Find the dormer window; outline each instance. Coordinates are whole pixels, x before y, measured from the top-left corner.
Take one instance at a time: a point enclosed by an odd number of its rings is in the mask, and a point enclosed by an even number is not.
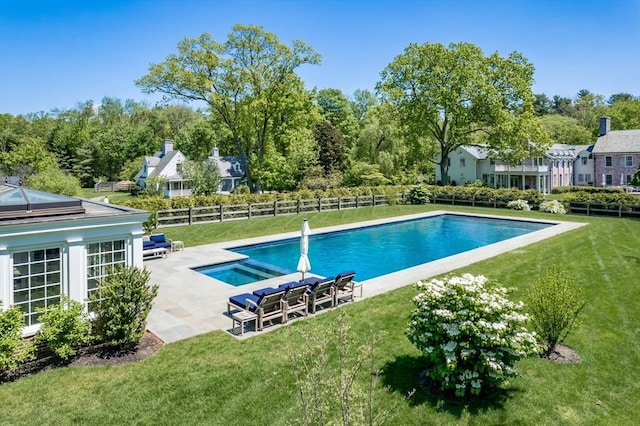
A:
[[[236,163],[233,164],[233,167],[234,171],[239,172],[240,170],[240,164],[236,162]]]

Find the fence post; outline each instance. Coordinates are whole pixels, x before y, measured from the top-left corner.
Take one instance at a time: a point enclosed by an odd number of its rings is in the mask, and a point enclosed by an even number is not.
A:
[[[252,217],[252,203],[248,203],[248,219],[250,220]]]
[[[587,210],[586,208],[587,216],[591,215],[590,214],[590,204],[589,202],[585,204],[587,204]]]
[[[192,225],[192,208],[190,205],[188,212],[188,224],[191,225]]]
[[[276,201],[278,200],[274,201],[273,212],[273,216],[277,216],[277,205],[278,201]]]
[[[622,217],[622,203],[619,203],[619,210],[618,208],[619,217]]]
[[[452,197],[452,205],[455,205],[455,194],[453,194]]]
[[[341,202],[342,198],[340,195],[338,198],[338,210],[341,210]]]
[[[297,202],[297,213],[299,216],[301,209],[301,201],[298,197]]]
[[[224,217],[223,209],[223,205],[221,204],[219,204],[219,221],[222,222],[223,222],[223,215]]]
[[[356,195],[355,198],[355,207],[358,208],[359,208],[359,195]]]
[[[319,196],[318,199],[318,212],[321,212],[322,208],[321,202],[322,204],[322,200]]]
[[[472,197],[472,207],[475,207],[475,198],[476,194],[473,194]]]

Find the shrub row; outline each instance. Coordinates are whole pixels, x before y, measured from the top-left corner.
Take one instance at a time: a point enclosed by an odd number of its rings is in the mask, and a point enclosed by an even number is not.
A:
[[[617,187],[600,187],[578,186],[562,186],[560,187],[556,187],[552,189],[552,194],[577,193],[614,193],[625,192],[623,188]]]

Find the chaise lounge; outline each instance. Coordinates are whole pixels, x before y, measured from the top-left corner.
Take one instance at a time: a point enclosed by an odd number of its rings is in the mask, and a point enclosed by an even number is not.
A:
[[[227,303],[227,312],[230,316],[232,308],[248,311],[257,315],[257,327],[258,331],[262,330],[265,321],[271,320],[277,318],[281,318],[284,322],[285,306],[283,302],[283,297],[287,290],[280,288],[274,289],[272,288],[263,290],[260,295],[249,293],[245,293],[230,297]]]
[[[349,271],[338,274],[335,279],[334,292],[334,306],[338,306],[341,300],[346,301],[353,301],[354,297],[355,289],[356,285],[353,280],[355,277],[355,271]]]
[[[328,303],[330,307],[334,307],[334,292],[335,278],[331,278],[321,279],[316,278],[312,279],[309,279],[307,283],[308,287],[307,291],[309,308],[312,314],[315,314],[318,307]]]

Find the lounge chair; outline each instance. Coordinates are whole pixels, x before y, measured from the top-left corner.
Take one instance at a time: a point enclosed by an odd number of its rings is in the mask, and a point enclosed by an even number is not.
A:
[[[308,314],[308,303],[307,284],[304,282],[291,282],[279,286],[279,288],[284,288],[286,291],[283,297],[284,307],[284,322],[287,322],[290,316],[299,312],[302,312],[306,317]]]
[[[354,301],[354,296],[355,284],[353,280],[355,276],[355,271],[348,271],[338,274],[335,279],[334,290],[334,306],[338,306],[341,300],[347,301]]]
[[[249,293],[245,293],[230,297],[227,303],[227,313],[230,314],[232,307],[238,309],[245,310],[254,313],[258,316],[258,322],[257,327],[260,332],[263,328],[264,322],[270,320],[277,318],[285,319],[283,297],[287,290],[280,288],[275,289],[271,288],[265,290],[259,295]]]
[[[315,314],[317,307],[327,303],[329,303],[332,308],[335,302],[334,293],[335,278],[319,279],[316,278],[313,282],[308,283],[308,291],[307,289],[309,307],[312,314]]]

